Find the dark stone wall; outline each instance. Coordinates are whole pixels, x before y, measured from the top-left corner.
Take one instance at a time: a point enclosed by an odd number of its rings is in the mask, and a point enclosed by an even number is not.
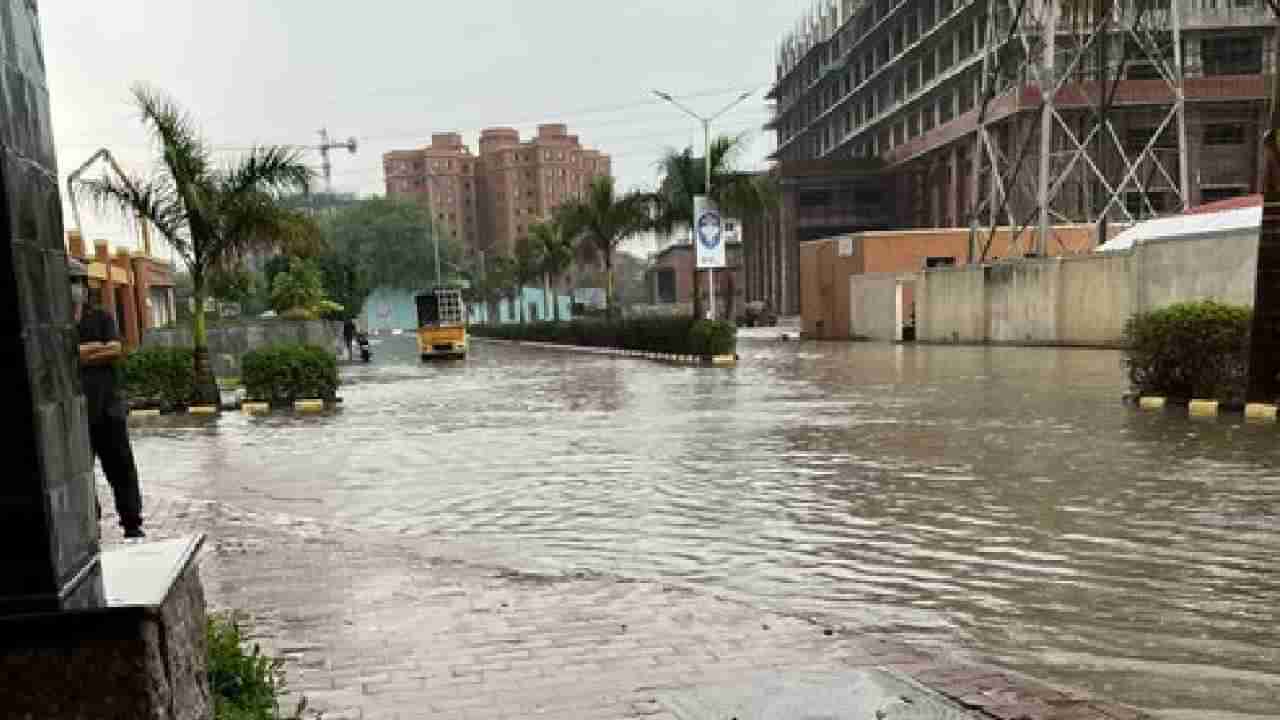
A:
[[[0,613],[90,604],[101,594],[81,586],[83,578],[91,576],[99,547],[93,502],[93,480],[76,354],[76,332],[72,321],[43,54],[35,0],[0,0],[0,267],[0,354],[8,451],[4,476],[0,481],[0,547],[12,548],[0,573]]]

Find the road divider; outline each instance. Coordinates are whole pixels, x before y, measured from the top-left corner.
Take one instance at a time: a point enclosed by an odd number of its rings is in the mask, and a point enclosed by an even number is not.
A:
[[[624,357],[631,357],[678,365],[700,367],[717,367],[722,368],[735,367],[741,358],[736,354],[708,356],[670,354],[614,348],[607,348],[560,344],[531,341],[509,340],[476,336],[472,340],[488,343],[514,345],[552,350]]]

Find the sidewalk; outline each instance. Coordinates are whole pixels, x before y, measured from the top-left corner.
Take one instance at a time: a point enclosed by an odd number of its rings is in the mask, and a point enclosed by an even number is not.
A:
[[[330,720],[542,718],[675,720],[670,699],[679,689],[741,686],[760,674],[826,677],[872,667],[888,668],[953,700],[973,717],[1006,720],[1138,720],[1137,711],[1061,691],[991,668],[927,656],[890,638],[854,636],[799,619],[763,612],[689,588],[596,575],[540,576],[480,565],[463,558],[433,556],[429,538],[327,526],[297,518],[258,514],[210,502],[168,497],[147,497],[149,538],[160,539],[200,531],[210,534],[200,569],[211,609],[235,608],[249,613],[263,647],[286,658],[290,689],[303,695]],[[103,518],[104,543],[120,542],[112,518]]]

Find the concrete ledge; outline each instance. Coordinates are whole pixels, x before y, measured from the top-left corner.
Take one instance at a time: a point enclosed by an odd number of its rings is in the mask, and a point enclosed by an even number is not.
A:
[[[1264,420],[1273,421],[1277,420],[1277,406],[1273,404],[1257,403],[1248,403],[1245,408],[1245,415],[1246,419],[1255,420]]]
[[[317,399],[304,399],[294,401],[294,411],[302,413],[316,413],[325,411],[325,404],[323,400]]]
[[[205,416],[217,415],[221,409],[215,405],[197,405],[188,408],[188,415]]]
[[[1140,397],[1138,401],[1138,405],[1141,409],[1148,410],[1161,410],[1165,408],[1167,403],[1166,398],[1162,397]]]
[[[254,402],[246,401],[241,404],[241,409],[244,414],[265,414],[270,412],[271,408],[269,403],[263,402]]]
[[[1189,414],[1194,417],[1210,417],[1217,416],[1219,409],[1219,401],[1215,400],[1208,400],[1198,399],[1196,400],[1191,400],[1188,406]]]

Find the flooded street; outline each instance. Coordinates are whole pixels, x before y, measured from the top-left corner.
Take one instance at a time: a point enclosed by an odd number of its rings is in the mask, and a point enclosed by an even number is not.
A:
[[[476,342],[466,363],[421,365],[408,336],[376,344],[374,364],[344,369],[343,410],[317,418],[224,416],[211,425],[183,420],[135,427],[135,448],[146,491],[218,500],[261,510],[395,533],[443,555],[470,557],[516,569],[578,571],[689,583],[761,607],[973,654],[1055,683],[1076,686],[1178,718],[1280,716],[1280,430],[1232,418],[1204,421],[1138,412],[1118,400],[1125,387],[1119,353],[1093,350],[928,347],[743,341],[741,366],[732,370],[670,367],[652,362]]]

